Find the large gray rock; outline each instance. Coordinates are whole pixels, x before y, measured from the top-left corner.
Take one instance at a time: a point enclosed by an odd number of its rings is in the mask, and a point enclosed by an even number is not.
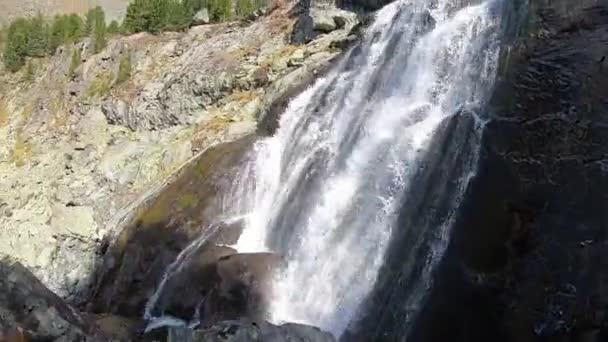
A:
[[[0,340],[4,341],[3,337],[13,336],[18,341],[22,340],[67,342],[72,341],[104,341],[99,335],[76,311],[48,289],[30,272],[21,264],[5,257],[0,259]]]
[[[327,10],[311,10],[310,14],[312,18],[313,22],[313,29],[320,32],[326,33],[330,32],[334,30],[338,27],[333,17],[331,12]]]
[[[203,8],[197,12],[193,18],[193,20],[192,24],[195,25],[199,25],[208,24],[210,21],[209,13],[207,8]]]
[[[278,326],[262,321],[227,321],[213,325],[212,327],[194,331],[186,328],[173,328],[169,330],[168,338],[168,342],[335,342],[334,336],[315,327],[291,323]]]
[[[287,107],[292,98],[293,98],[313,83],[317,78],[320,75],[328,69],[336,54],[321,52],[309,57],[305,64],[301,67],[293,71],[274,83],[267,91],[263,101],[263,108],[258,117],[258,132],[261,134],[272,134],[278,126],[279,116]]]

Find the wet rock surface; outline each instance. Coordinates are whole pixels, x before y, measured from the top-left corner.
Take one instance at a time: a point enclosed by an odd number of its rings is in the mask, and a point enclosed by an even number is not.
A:
[[[175,180],[159,191],[158,196],[153,197],[134,212],[131,218],[124,223],[124,228],[104,254],[104,264],[98,270],[97,283],[94,294],[89,305],[94,312],[105,313],[117,313],[130,317],[140,316],[145,304],[159,283],[167,266],[173,262],[180,252],[207,230],[213,222],[210,221],[219,211],[216,195],[229,189],[232,177],[238,169],[239,162],[253,141],[253,136],[227,144],[217,146],[206,151],[194,162],[175,175]],[[221,243],[221,235],[211,237],[210,241],[217,241]]]
[[[482,140],[482,153],[477,176],[473,182],[455,228],[451,246],[439,270],[435,285],[411,339],[415,341],[583,341],[596,342],[608,340],[608,301],[606,264],[608,249],[606,199],[608,184],[606,180],[608,147],[608,109],[605,90],[608,85],[608,75],[605,60],[608,37],[608,4],[603,1],[532,1],[521,33],[504,58],[504,65]]]
[[[100,333],[92,328],[91,324],[60,298],[49,290],[23,265],[11,259],[4,258],[0,260],[0,340],[4,341],[11,338],[15,341],[22,341],[26,340],[39,341],[104,341]]]
[[[198,330],[191,330],[184,328],[170,329],[168,342],[218,342],[220,341],[241,342],[331,342],[335,341],[332,335],[322,331],[317,328],[296,324],[285,324],[280,326],[276,326],[263,321],[227,321],[216,324],[212,327]]]

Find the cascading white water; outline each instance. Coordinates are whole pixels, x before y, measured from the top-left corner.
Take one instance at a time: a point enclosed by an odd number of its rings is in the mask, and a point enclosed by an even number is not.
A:
[[[498,43],[499,19],[491,0],[458,9],[450,0],[405,0],[388,5],[380,11],[359,47],[350,52],[336,68],[312,87],[293,100],[281,119],[276,135],[257,142],[252,160],[240,182],[239,200],[250,206],[245,229],[237,244],[239,252],[275,251],[286,255],[289,266],[276,277],[273,302],[270,309],[273,320],[299,322],[315,325],[340,336],[355,317],[361,304],[374,285],[395,225],[400,204],[408,193],[409,183],[438,125],[446,118],[465,108],[480,108],[493,84],[499,50]],[[440,257],[446,245],[438,243],[433,255]]]

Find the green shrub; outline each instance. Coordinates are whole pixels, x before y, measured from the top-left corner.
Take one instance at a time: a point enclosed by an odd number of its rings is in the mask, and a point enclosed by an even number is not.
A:
[[[4,62],[7,69],[12,72],[18,71],[25,63],[25,59],[27,55],[29,30],[28,20],[21,18],[11,23],[8,30],[7,37],[7,41],[4,53]]]
[[[46,21],[41,15],[40,15],[28,20],[28,28],[27,51],[27,55],[33,57],[43,57],[46,55],[48,47],[48,29]]]
[[[48,51],[50,54],[54,54],[57,48],[62,45],[76,42],[84,37],[85,34],[84,23],[82,19],[77,15],[74,14],[70,15],[59,15],[55,16],[49,30],[49,34]]]
[[[76,71],[77,69],[80,65],[82,61],[82,57],[80,48],[75,48],[72,54],[71,60],[68,73],[70,78],[71,76],[73,79],[76,75]]]
[[[106,36],[106,30],[107,28],[105,18],[105,14],[103,10],[100,6],[98,6],[90,10],[89,10],[86,16],[85,32],[91,37],[93,46],[94,53],[98,53],[105,47],[107,43]]]
[[[26,65],[26,68],[25,73],[23,77],[23,80],[26,82],[31,83],[34,81],[35,77],[35,64],[33,60],[29,60]]]
[[[119,23],[115,20],[113,20],[108,26],[106,32],[111,35],[115,35],[121,33],[121,29]]]
[[[246,17],[250,15],[256,11],[256,6],[253,0],[237,0],[236,5],[235,11],[237,16],[240,17]]]
[[[124,53],[120,60],[120,62],[117,76],[116,80],[116,84],[120,84],[126,81],[131,77],[132,70],[131,53],[129,52],[125,52],[127,53]]]
[[[111,75],[105,74],[101,74],[96,79],[92,81],[86,93],[87,97],[91,98],[95,98],[97,97],[102,98],[106,96],[110,93],[111,87]]]
[[[226,21],[231,19],[232,15],[232,4],[231,0],[208,0],[207,3],[209,14],[212,20],[219,21]]]
[[[206,0],[135,0],[128,5],[126,17],[123,26],[128,33],[145,32],[158,33],[164,31],[178,31],[187,28],[191,25],[194,14],[203,7],[206,7]]]

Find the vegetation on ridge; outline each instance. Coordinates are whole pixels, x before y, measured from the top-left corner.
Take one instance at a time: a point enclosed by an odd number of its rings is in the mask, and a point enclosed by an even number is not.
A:
[[[51,19],[39,15],[31,18],[20,18],[15,20],[6,28],[0,30],[0,44],[4,46],[3,58],[6,69],[12,72],[19,71],[26,63],[27,58],[37,58],[53,55],[60,46],[75,43],[87,36],[91,38],[91,45],[94,53],[98,53],[107,45],[107,34],[147,32],[154,33],[183,30],[191,26],[195,17],[200,10],[207,9],[209,19],[216,22],[247,17],[266,4],[266,0],[236,0],[233,5],[233,0],[135,0],[129,4],[124,22],[121,27],[117,21],[113,21],[107,26],[103,9],[99,6],[89,10],[84,19],[76,14],[58,15]]]
[[[88,35],[92,38],[93,49],[96,54],[106,46],[106,30],[105,15],[101,7],[96,7],[88,12],[85,20],[75,14],[65,15],[56,15],[51,21],[41,15],[30,18],[20,18],[13,21],[7,29],[4,41],[4,63],[7,70],[15,72],[21,69],[26,63],[27,57],[36,58],[54,54],[59,46],[74,43]]]

